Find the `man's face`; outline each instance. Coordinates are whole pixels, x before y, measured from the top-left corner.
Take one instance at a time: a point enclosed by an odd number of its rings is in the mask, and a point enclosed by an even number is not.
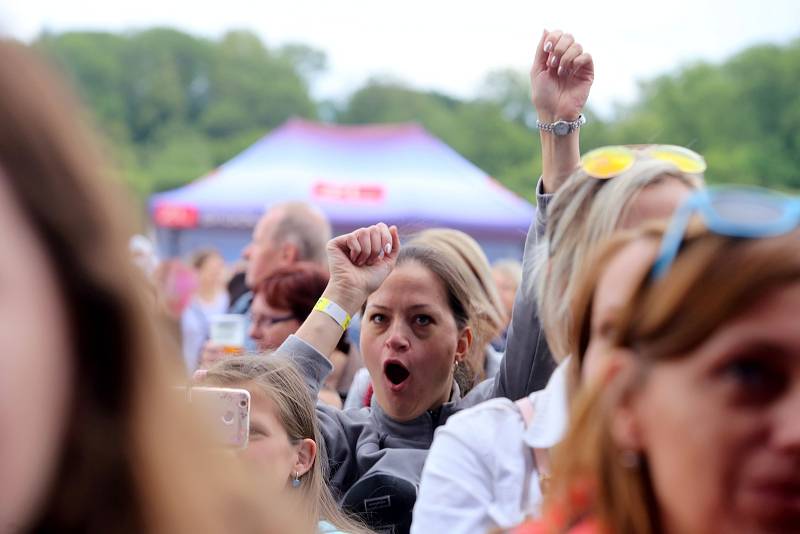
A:
[[[277,241],[274,231],[279,222],[280,213],[275,210],[271,210],[260,219],[254,230],[252,241],[243,251],[243,257],[247,260],[246,283],[249,288],[253,288],[278,268],[285,264],[280,245]]]

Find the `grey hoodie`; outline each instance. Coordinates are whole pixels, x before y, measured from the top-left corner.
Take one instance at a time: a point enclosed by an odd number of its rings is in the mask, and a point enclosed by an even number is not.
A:
[[[390,474],[418,486],[422,468],[437,427],[445,423],[450,416],[460,410],[494,397],[521,398],[545,385],[555,366],[539,326],[531,278],[536,245],[545,228],[547,204],[552,196],[541,193],[541,182],[537,187],[538,208],[526,240],[523,261],[523,281],[517,293],[509,329],[507,346],[500,369],[495,378],[484,381],[462,398],[458,386],[454,383],[450,400],[438,409],[429,411],[410,421],[399,422],[389,417],[377,403],[374,396],[370,407],[344,411],[318,404],[317,412],[324,439],[330,466],[330,485],[340,498],[359,480],[376,473]],[[295,336],[291,336],[278,350],[297,364],[312,391],[316,393],[332,368],[331,362],[311,346]]]

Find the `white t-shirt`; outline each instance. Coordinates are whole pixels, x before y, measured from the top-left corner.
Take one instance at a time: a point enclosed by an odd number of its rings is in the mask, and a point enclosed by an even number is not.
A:
[[[184,358],[187,369],[190,374],[198,367],[200,352],[209,335],[210,317],[227,312],[229,304],[229,297],[226,291],[221,291],[212,303],[203,302],[195,296],[183,311],[181,319],[182,345]]]
[[[534,408],[533,418],[527,428],[520,412],[514,402],[504,398],[492,399],[452,416],[445,425],[438,428],[423,470],[420,489],[414,510],[411,534],[446,532],[452,534],[484,532],[497,528],[510,528],[539,513],[542,497],[532,448],[551,448],[560,441],[566,429],[568,418],[566,371],[569,361],[565,361],[556,369],[545,388],[528,396]]]

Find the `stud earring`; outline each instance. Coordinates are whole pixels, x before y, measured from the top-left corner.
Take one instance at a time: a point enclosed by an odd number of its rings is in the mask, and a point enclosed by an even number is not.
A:
[[[300,485],[300,480],[299,473],[295,471],[295,475],[293,480],[292,481],[292,487],[295,488],[299,487]]]

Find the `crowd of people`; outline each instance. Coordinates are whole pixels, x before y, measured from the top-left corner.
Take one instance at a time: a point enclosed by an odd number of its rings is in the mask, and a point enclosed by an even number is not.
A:
[[[153,245],[134,233],[133,217],[71,95],[32,51],[11,42],[0,42],[0,227],[6,251],[0,264],[0,339],[5,345],[0,370],[0,532],[472,533],[577,534],[800,533],[800,199],[767,190],[705,185],[703,156],[671,144],[600,147],[581,156],[579,139],[594,74],[593,59],[568,32],[543,31],[529,76],[543,154],[541,175],[529,183],[538,203],[520,263],[504,260],[492,266],[476,240],[458,230],[435,228],[409,236],[382,222],[335,237],[323,211],[299,202],[272,205],[257,224],[240,265],[230,269],[215,249],[198,250],[191,259],[155,262]],[[243,389],[251,399],[245,446],[222,451],[199,411],[175,392],[207,387]],[[244,333],[238,348],[213,339],[215,320],[235,316]]]

